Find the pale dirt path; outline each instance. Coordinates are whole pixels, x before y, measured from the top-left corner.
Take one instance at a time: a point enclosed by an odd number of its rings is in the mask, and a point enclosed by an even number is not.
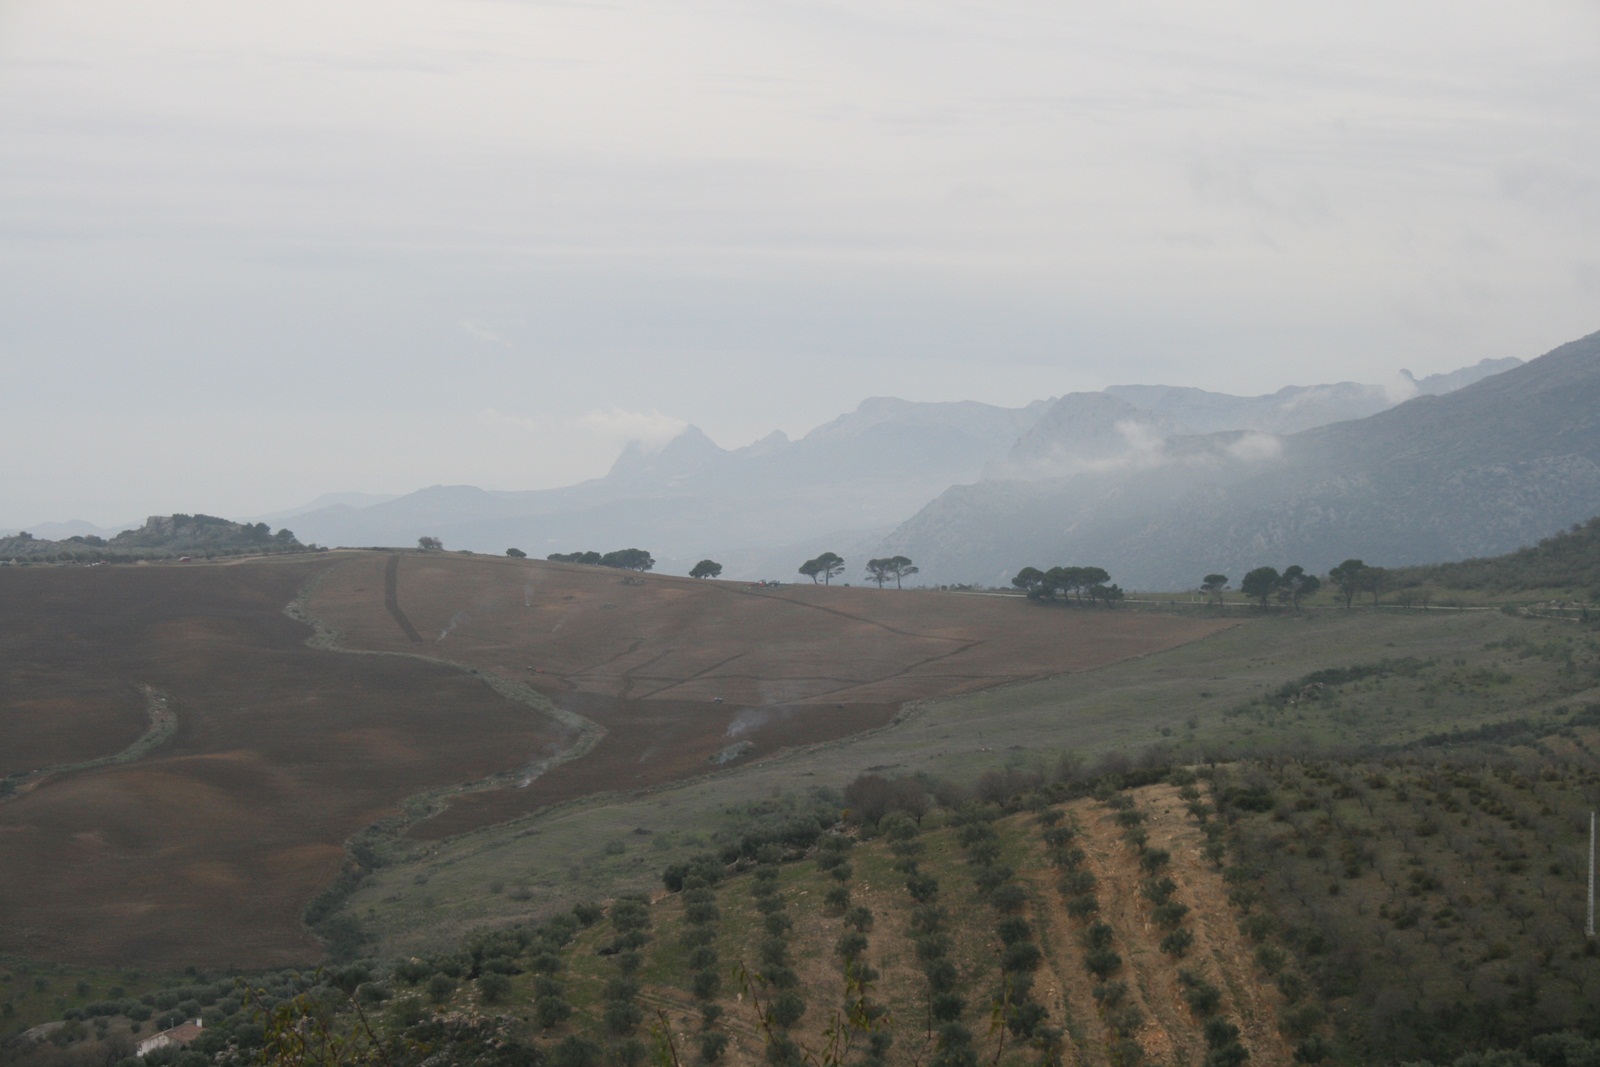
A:
[[[1049,863],[1041,836],[1032,846],[1029,866],[1018,874],[1034,893],[1033,917],[1044,961],[1035,976],[1035,997],[1050,1010],[1051,1024],[1063,1029],[1063,1063],[1097,1066],[1106,1062],[1106,1034],[1092,992],[1095,980],[1084,970],[1076,938],[1083,925],[1068,917],[1059,888],[1060,873]]]
[[[1250,1050],[1252,1065],[1293,1064],[1292,1050],[1277,1030],[1282,999],[1275,986],[1260,976],[1254,963],[1254,945],[1238,929],[1238,916],[1228,901],[1228,891],[1220,873],[1203,856],[1204,837],[1174,786],[1160,785],[1136,791],[1139,810],[1144,812],[1151,846],[1165,849],[1172,855],[1168,874],[1179,886],[1173,897],[1191,908],[1183,923],[1196,937],[1184,964],[1192,970],[1210,972],[1212,982],[1224,991],[1223,1014],[1242,1030],[1241,1043]],[[1157,941],[1163,931],[1151,924]],[[1176,986],[1176,965],[1169,969]],[[1187,1007],[1179,1000],[1179,1007],[1187,1016]]]
[[[1127,1001],[1139,1005],[1146,1018],[1134,1036],[1151,1059],[1172,1064],[1198,1063],[1193,1046],[1193,1024],[1175,1015],[1176,965],[1157,948],[1162,934],[1148,919],[1148,908],[1139,890],[1143,877],[1133,849],[1124,841],[1113,812],[1097,802],[1086,801],[1074,806],[1090,868],[1096,876],[1101,919],[1115,928],[1114,948],[1123,958],[1123,967],[1114,977],[1128,984]]]
[[[1158,948],[1166,931],[1150,919],[1152,907],[1140,890],[1146,877],[1110,808],[1088,799],[1062,806],[1095,879],[1101,919],[1111,924],[1123,965],[1113,979],[1127,982],[1126,1003],[1138,1006],[1145,1018],[1134,1036],[1152,1061],[1167,1067],[1200,1067],[1207,1052],[1201,1025],[1183,1001],[1179,969],[1197,971],[1223,991],[1222,1016],[1239,1027],[1253,1067],[1292,1064],[1291,1050],[1276,1030],[1281,997],[1254,969],[1252,944],[1239,931],[1224,881],[1201,854],[1205,839],[1173,786],[1155,786],[1133,792],[1150,844],[1172,855],[1166,873],[1178,885],[1172,898],[1191,907],[1183,923],[1196,939],[1185,959],[1173,959]],[[1051,866],[1040,823],[1020,815],[1005,834],[1008,856],[1034,897],[1027,913],[1045,959],[1034,976],[1034,996],[1050,1011],[1050,1024],[1063,1029],[1062,1063],[1108,1067],[1112,1034],[1092,994],[1097,982],[1084,968],[1079,938],[1086,923],[1069,918],[1059,886],[1062,872]],[[908,924],[912,903],[885,847],[875,843],[852,851],[852,903],[869,906],[876,916],[866,957],[880,972],[872,997],[892,1011],[890,1023],[895,1039],[889,1060],[900,1067],[925,1064],[933,1048],[926,1027],[926,981],[916,960]],[[921,866],[940,879],[939,901],[948,913],[946,932],[969,1006],[965,1018],[982,1062],[1027,1063],[1037,1054],[1019,1047],[1007,1036],[999,1059],[1000,1037],[990,1026],[989,1004],[999,950],[992,910],[977,897],[966,861],[950,832],[930,834]],[[815,898],[831,884],[820,872],[809,870],[785,882],[787,912],[794,921],[792,956],[809,1008],[792,1035],[808,1049],[820,1052],[844,991],[833,946],[844,929],[840,917],[819,907]],[[725,974],[741,957],[752,965],[760,918],[742,880],[717,892],[723,918],[718,947],[725,973],[721,1002],[727,1012],[718,1026],[733,1038],[723,1062],[732,1067],[757,1067],[764,1062],[764,1040],[748,1000]],[[654,1019],[655,1008],[665,1009],[681,1053],[693,1045],[698,1030],[697,1007],[682,989],[648,987],[640,1001]],[[679,908],[669,897],[658,914],[655,937],[676,938]]]
[[[1162,785],[1135,791],[1136,805],[1143,813],[1150,846],[1167,850],[1172,858],[1166,873],[1178,886],[1172,898],[1191,907],[1183,923],[1196,939],[1187,956],[1180,960],[1163,953],[1158,946],[1166,931],[1150,919],[1152,907],[1140,890],[1146,877],[1111,810],[1089,799],[1064,807],[1080,831],[1074,843],[1087,854],[1086,866],[1095,875],[1100,917],[1115,929],[1114,949],[1123,957],[1123,967],[1114,978],[1128,983],[1127,1000],[1144,1012],[1145,1021],[1135,1036],[1151,1059],[1176,1066],[1202,1063],[1207,1050],[1198,1021],[1182,999],[1181,968],[1201,973],[1224,991],[1223,1016],[1239,1027],[1252,1064],[1263,1067],[1293,1063],[1291,1050],[1276,1029],[1281,996],[1255,973],[1252,944],[1239,932],[1221,875],[1202,857],[1204,838],[1173,787]],[[1037,975],[1038,988],[1058,991],[1049,1006],[1058,1023],[1069,1014],[1085,1039],[1074,1051],[1082,1064],[1105,1064],[1110,1034],[1091,992],[1097,982],[1082,968],[1078,935],[1086,924],[1069,918],[1041,841],[1035,866],[1024,874],[1036,890],[1042,942],[1050,969]]]

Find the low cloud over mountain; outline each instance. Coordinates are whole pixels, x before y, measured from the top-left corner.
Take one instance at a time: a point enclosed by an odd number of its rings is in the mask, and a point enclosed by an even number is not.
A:
[[[876,547],[912,556],[934,580],[1003,582],[1021,566],[1072,563],[1104,566],[1125,586],[1184,589],[1212,570],[1238,576],[1254,566],[1299,563],[1318,571],[1351,556],[1386,565],[1433,561],[1510,551],[1600,511],[1600,333],[1442,396],[1432,392],[1471,378],[1470,373],[1417,383],[1420,396],[1376,414],[1281,435],[1252,430],[1166,436],[1156,442],[1157,414],[1124,414],[1112,427],[1128,444],[1122,452],[1101,456],[1097,447],[1113,438],[1092,419],[1053,419],[1054,408],[989,480],[950,489]],[[1058,465],[1057,476],[1016,478],[1042,454]]]
[[[489,491],[470,486],[435,486],[391,500],[363,500],[354,495],[292,514],[293,528],[302,540],[335,545],[410,544],[424,534],[441,538],[447,547],[499,552],[512,545],[534,555],[635,545],[648,546],[666,570],[682,570],[708,554],[724,562],[728,577],[790,577],[800,561],[826,549],[846,555],[854,578],[859,557],[893,551],[917,558],[926,581],[1004,581],[1019,565],[1088,552],[1126,583],[1170,582],[1188,574],[1188,555],[1167,567],[1127,553],[1149,541],[1151,560],[1169,552],[1155,532],[1175,500],[1198,513],[1234,492],[1254,477],[1303,463],[1301,437],[1312,428],[1389,410],[1402,399],[1449,391],[1518,364],[1510,358],[1418,381],[1403,372],[1390,387],[1350,383],[1286,388],[1264,396],[1242,397],[1167,386],[1117,386],[1098,393],[1077,393],[1012,409],[973,402],[921,403],[878,397],[796,440],[776,432],[742,448],[724,449],[694,426],[629,443],[606,476],[562,489],[521,492]]]

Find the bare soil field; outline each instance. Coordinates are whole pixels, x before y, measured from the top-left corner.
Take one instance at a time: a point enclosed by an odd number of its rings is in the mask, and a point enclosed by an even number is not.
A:
[[[907,590],[790,585],[778,588],[620,572],[614,569],[537,561],[409,553],[385,556],[375,553],[352,558],[325,574],[307,601],[308,612],[338,634],[339,647],[439,656],[527,684],[605,729],[605,736],[580,759],[558,764],[523,787],[458,795],[447,811],[412,828],[413,837],[447,837],[591,793],[658,785],[886,725],[904,702],[1085,670],[1187,643],[1233,625],[1227,621],[1032,604],[1014,598]]]
[[[0,802],[0,953],[69,962],[168,967],[272,966],[314,959],[320,950],[300,921],[307,903],[336,877],[351,835],[400,809],[405,798],[508,775],[523,786],[460,793],[443,813],[414,827],[417,837],[442,838],[575,798],[681,781],[888,724],[902,702],[1097,667],[1195,640],[1230,623],[1120,612],[1039,608],[1007,598],[835,588],[757,589],[585,567],[456,555],[372,552],[202,565],[8,569],[0,574],[0,767],[16,791]],[[539,690],[567,712],[567,725],[488,684],[490,674]],[[311,629],[283,611],[309,587],[304,609],[334,632],[334,648],[310,646]],[[573,715],[599,725],[582,750]]]
[[[9,771],[95,760],[128,745],[147,727],[144,687],[166,694],[177,723],[170,739],[140,760],[31,778],[0,810],[0,952],[62,961],[161,966],[267,966],[314,959],[321,950],[299,922],[302,909],[336,875],[346,839],[420,790],[481,778],[551,744],[550,723],[457,669],[411,659],[340,654],[306,647],[307,628],[282,614],[303,584],[335,561],[326,557],[228,566],[15,569],[0,574],[0,745]]]

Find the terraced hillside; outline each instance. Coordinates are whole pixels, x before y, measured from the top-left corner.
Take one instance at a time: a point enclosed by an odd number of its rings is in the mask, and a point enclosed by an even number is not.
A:
[[[761,845],[729,866],[708,857],[668,872],[674,892],[619,898],[538,924],[479,937],[464,952],[400,961],[388,975],[362,968],[323,976],[368,1005],[374,1032],[397,1058],[441,1036],[433,1016],[479,1040],[541,1048],[550,1063],[638,1063],[658,1044],[676,1062],[1000,1063],[1201,1063],[1226,1048],[1260,1063],[1288,1063],[1290,1051],[1280,1031],[1286,1000],[1234,920],[1220,863],[1207,858],[1209,810],[1188,775],[1182,788],[1169,784],[1048,806],[1037,797],[1025,812],[1006,816],[994,805],[970,805],[917,822],[900,815],[884,820],[870,840],[832,829],[805,846]],[[135,1036],[121,1010],[107,1010],[101,1045]],[[213,1009],[217,1029],[242,1033]]]
[[[942,784],[904,778],[895,810],[876,818],[842,811],[823,797],[771,808],[694,858],[666,865],[660,887],[480,932],[438,953],[218,982],[201,976],[139,996],[96,1000],[0,1049],[11,1063],[110,1062],[139,1035],[199,1015],[207,1029],[188,1056],[289,1064],[311,1044],[334,1043],[341,1064],[424,1064],[448,1049],[449,1063],[567,1067],[616,1063],[1085,1064],[1425,1064],[1573,1067],[1600,1050],[1589,1007],[1600,958],[1580,928],[1582,817],[1600,778],[1600,708],[1459,738],[1419,756],[1247,762],[1216,768],[1151,768],[1131,776],[1152,784],[1119,788],[1119,777],[1032,785],[1003,803],[937,800]],[[849,792],[871,804],[870,776]],[[1470,1058],[1490,1048],[1507,1050],[1491,1062]]]

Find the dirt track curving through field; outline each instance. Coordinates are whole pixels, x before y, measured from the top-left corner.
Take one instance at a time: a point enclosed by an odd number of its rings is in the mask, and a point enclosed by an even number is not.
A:
[[[338,560],[303,558],[224,567],[18,568],[0,574],[0,736],[14,730],[21,744],[1,747],[17,769],[100,761],[53,775],[0,807],[0,953],[63,961],[152,967],[281,965],[315,959],[321,950],[299,922],[304,907],[340,869],[346,839],[417,792],[490,775],[559,739],[549,723],[460,670],[399,656],[354,656],[306,648],[307,629],[282,613],[304,584]],[[144,686],[166,695],[173,724],[164,741],[131,762],[109,763],[148,726]]]
[[[525,683],[607,731],[583,758],[562,764],[517,788],[475,792],[452,798],[448,810],[410,829],[413,837],[433,839],[465,832],[553,804],[599,792],[652,787],[884,726],[910,701],[1087,669],[1194,640],[1229,624],[1128,612],[1041,608],[1018,599],[924,592],[803,586],[780,588],[626,574],[604,567],[412,552],[397,569],[393,557],[354,557],[321,580],[306,609],[339,635],[340,648],[407,653],[415,648],[408,636],[381,621],[374,592],[382,587],[386,605],[402,596],[427,652]]]
[[[0,805],[0,953],[81,963],[263,967],[308,961],[321,952],[299,918],[344,862],[344,841],[415,796],[503,776],[515,785],[461,794],[442,814],[413,828],[420,837],[448,836],[593,793],[654,787],[886,725],[905,701],[1101,666],[1200,638],[1226,624],[1129,613],[1037,609],[1016,600],[896,591],[794,588],[777,595],[728,583],[623,576],[600,568],[431,553],[348,552],[232,564],[0,570],[0,773],[67,767]],[[132,748],[149,727],[148,691],[168,695],[172,724],[148,749]],[[542,716],[516,697],[530,686],[564,708]],[[311,648],[305,615],[321,626]]]
[[[399,554],[390,554],[385,567],[385,606],[390,615],[412,643],[421,644],[422,640],[411,621],[400,607],[398,595],[398,574],[400,559]]]

